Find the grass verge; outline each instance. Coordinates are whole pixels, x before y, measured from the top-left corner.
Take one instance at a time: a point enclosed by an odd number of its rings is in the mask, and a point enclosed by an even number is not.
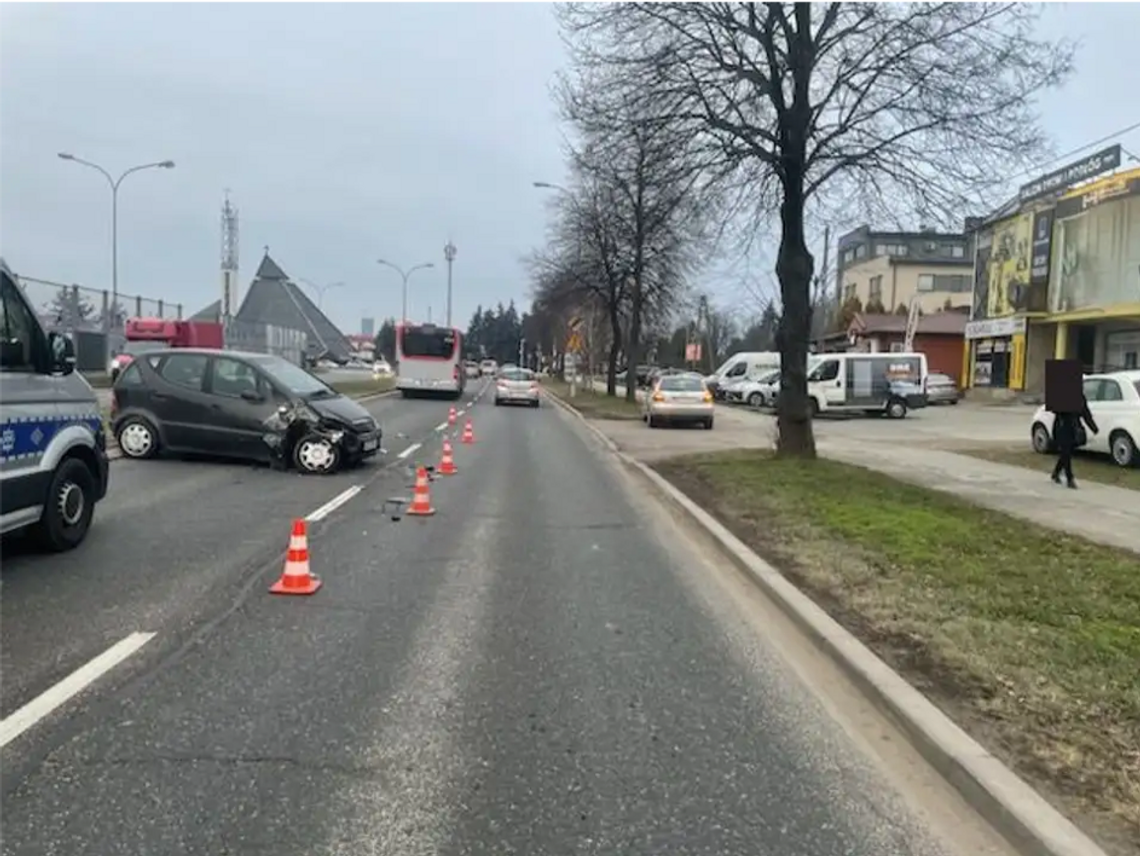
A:
[[[1040,527],[884,475],[834,461],[786,462],[759,450],[686,456],[658,463],[655,468],[766,558],[954,719],[1114,852],[1135,853],[1140,836],[1140,557]]]
[[[583,384],[578,385],[577,394],[574,398],[570,398],[570,385],[565,382],[552,379],[543,381],[543,387],[569,403],[586,417],[594,419],[625,420],[639,420],[643,417],[640,402],[631,403],[620,397],[611,397],[587,387]]]
[[[1083,480],[1140,491],[1140,467],[1127,468],[1119,467],[1106,456],[1079,453],[1074,456],[1074,474],[1079,482]],[[983,460],[1017,466],[1046,473],[1052,470],[1056,460],[1056,455],[1042,455],[1024,448],[998,448],[961,449],[959,453]]]

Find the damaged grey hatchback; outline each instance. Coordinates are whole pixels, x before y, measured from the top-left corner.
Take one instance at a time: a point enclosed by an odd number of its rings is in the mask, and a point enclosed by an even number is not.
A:
[[[134,361],[121,373],[113,387],[112,431],[125,458],[146,459],[163,452],[207,454],[265,462],[282,469],[292,467],[305,474],[327,474],[377,455],[381,447],[382,431],[374,418],[356,401],[343,395],[312,374],[276,355],[201,349],[174,349],[149,352]]]

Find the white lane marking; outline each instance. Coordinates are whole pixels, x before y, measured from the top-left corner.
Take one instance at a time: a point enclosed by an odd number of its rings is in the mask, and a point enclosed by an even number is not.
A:
[[[422,447],[422,443],[417,442],[408,447],[397,455],[397,459],[402,460],[406,459],[409,456]]]
[[[445,430],[448,426],[448,422],[446,421],[434,427],[434,432],[441,432]]]
[[[121,640],[0,722],[0,747],[3,747],[79,693],[134,653],[155,636],[156,632],[135,632]]]
[[[338,508],[342,506],[359,493],[362,489],[362,485],[355,485],[348,488],[328,502],[318,508],[305,517],[305,520],[309,522],[316,522],[322,520]]]
[[[457,411],[457,417],[463,416],[467,411],[465,410],[467,409],[462,409]]]

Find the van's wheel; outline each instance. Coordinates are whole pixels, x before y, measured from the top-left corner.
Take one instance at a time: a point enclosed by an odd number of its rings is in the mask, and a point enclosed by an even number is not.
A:
[[[303,474],[310,475],[320,475],[333,473],[339,468],[341,457],[340,449],[332,441],[314,434],[309,434],[300,438],[295,444],[293,450],[293,461],[298,471]]]
[[[893,399],[888,404],[886,412],[889,418],[894,419],[901,419],[905,417],[907,413],[907,408],[905,402],[900,399]]]
[[[761,407],[765,404],[763,394],[759,392],[753,392],[748,396],[747,403],[750,407],[757,408]]]
[[[1125,467],[1136,466],[1140,461],[1135,443],[1127,432],[1121,430],[1113,433],[1109,438],[1111,457],[1118,466]]]
[[[124,456],[134,459],[147,459],[152,458],[157,454],[159,447],[158,433],[152,422],[141,416],[129,416],[124,419],[120,425],[116,434],[116,440],[120,450]]]
[[[34,536],[41,546],[52,552],[63,552],[74,548],[82,542],[90,526],[95,502],[95,479],[87,465],[80,458],[64,458],[53,475],[45,501],[43,516],[34,530]]]
[[[820,413],[820,409],[819,404],[817,399],[813,398],[810,401],[810,415],[813,420],[818,418]]]

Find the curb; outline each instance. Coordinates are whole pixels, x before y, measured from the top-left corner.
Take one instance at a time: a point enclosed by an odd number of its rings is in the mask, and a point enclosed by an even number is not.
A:
[[[984,748],[825,611],[661,475],[625,453],[576,409],[556,396],[548,394],[564,411],[574,416],[608,448],[625,468],[643,479],[663,501],[698,525],[736,566],[751,577],[765,595],[807,635],[842,670],[877,707],[892,719],[923,758],[960,793],[967,803],[1024,856],[1107,856],[1106,852],[1006,766]]]

